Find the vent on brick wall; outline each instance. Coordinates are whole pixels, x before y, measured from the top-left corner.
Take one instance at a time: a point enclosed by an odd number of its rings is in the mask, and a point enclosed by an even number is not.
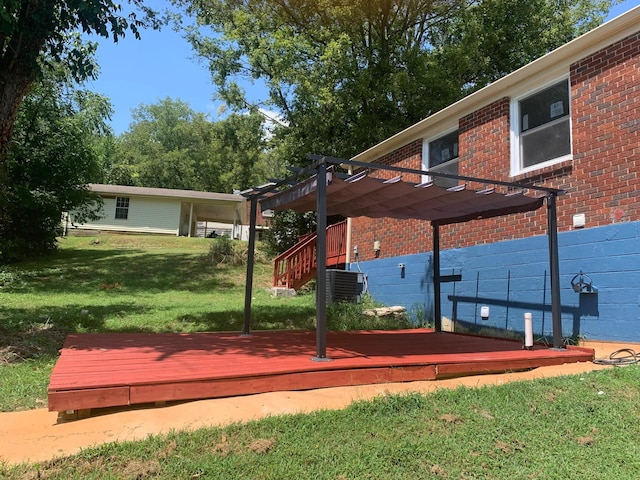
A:
[[[364,284],[364,274],[360,272],[332,269],[327,269],[326,273],[327,279],[327,306],[337,302],[345,302],[360,303]]]

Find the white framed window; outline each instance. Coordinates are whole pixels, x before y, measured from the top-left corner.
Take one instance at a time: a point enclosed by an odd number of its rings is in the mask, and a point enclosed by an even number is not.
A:
[[[126,220],[128,219],[129,203],[129,197],[116,197],[115,219],[119,219]]]
[[[569,159],[572,153],[571,146],[570,92],[568,79],[563,79],[534,92],[522,96],[513,100],[511,104],[511,174],[515,175],[533,170]]]
[[[458,139],[459,133],[457,129],[443,135],[426,140],[423,144],[423,169],[435,172],[457,175],[459,174],[459,141]],[[433,180],[434,184],[446,188],[454,186],[458,184],[458,180],[434,176],[433,178],[425,175],[422,182]]]

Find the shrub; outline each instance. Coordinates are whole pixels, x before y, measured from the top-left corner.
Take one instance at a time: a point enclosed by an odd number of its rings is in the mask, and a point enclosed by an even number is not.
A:
[[[219,265],[224,264],[237,266],[247,264],[248,248],[246,242],[236,241],[231,240],[228,236],[224,235],[212,239],[207,258],[213,265]],[[254,254],[254,261],[257,263],[269,263],[271,260],[257,245]]]

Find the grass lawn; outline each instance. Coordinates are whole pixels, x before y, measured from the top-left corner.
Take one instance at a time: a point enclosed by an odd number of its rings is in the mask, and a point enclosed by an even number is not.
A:
[[[241,331],[244,320],[244,305],[246,265],[213,264],[209,253],[212,243],[217,240],[183,237],[103,235],[96,237],[69,237],[60,240],[60,251],[53,256],[0,269],[0,383],[2,387],[0,411],[12,411],[46,406],[46,390],[50,375],[67,332],[170,332]],[[265,260],[255,263],[252,317],[252,329],[313,329],[315,318],[315,295],[313,291],[293,297],[272,297],[269,293],[273,272],[272,262],[263,254],[259,254]],[[359,315],[360,306],[341,305],[328,310],[328,328],[339,329],[366,328],[389,328],[392,324],[378,323]],[[241,257],[247,243],[236,242],[235,246]]]
[[[179,432],[130,443],[114,443],[86,450],[77,455],[35,465],[22,465],[11,468],[0,466],[0,478],[93,479],[320,479],[335,480],[358,479],[564,479],[633,479],[640,473],[640,447],[635,439],[640,418],[640,367],[630,366],[584,374],[488,387],[437,391],[431,394],[392,395],[353,404],[344,410],[280,416],[221,428],[207,428],[192,432]]]

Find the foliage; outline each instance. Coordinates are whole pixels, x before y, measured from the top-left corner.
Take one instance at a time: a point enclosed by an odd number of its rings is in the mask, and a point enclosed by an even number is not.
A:
[[[111,106],[106,98],[75,86],[70,71],[61,65],[56,71],[50,71],[44,79],[35,86],[20,108],[15,125],[15,131],[7,163],[8,184],[4,188],[9,202],[5,210],[4,224],[0,226],[0,264],[43,254],[54,250],[63,212],[74,210],[76,218],[81,221],[95,217],[99,199],[88,190],[86,184],[97,179],[99,168],[94,139],[108,130],[105,121],[111,113]]]
[[[268,107],[274,108],[284,116],[285,124],[277,136],[279,152],[292,163],[304,164],[306,153],[319,153],[346,158],[358,153],[452,103],[468,93],[546,53],[601,22],[612,2],[607,0],[533,0],[529,2],[514,0],[417,0],[349,0],[345,2],[293,0],[173,0],[198,17],[202,30],[191,30],[190,39],[198,55],[208,61],[220,96],[235,108],[246,109],[245,93],[239,86],[237,79],[261,79],[269,90]]]
[[[80,39],[79,32],[86,34],[93,33],[116,41],[129,31],[138,38],[141,27],[151,24],[158,26],[155,12],[144,6],[142,0],[128,0],[144,14],[141,20],[134,12],[127,16],[121,15],[121,5],[110,0],[9,0],[4,2],[0,18],[0,160],[6,154],[17,109],[33,84],[42,78],[45,71],[50,67],[62,64],[70,71],[75,81],[80,82],[95,76],[96,66],[92,57],[97,45],[83,43]]]
[[[222,192],[230,193],[235,189],[245,189],[263,182],[263,168],[265,144],[262,116],[256,113],[245,115],[232,114],[220,121],[212,122],[204,114],[195,112],[183,101],[166,98],[156,104],[139,106],[133,113],[134,121],[129,130],[117,139],[111,162],[105,169],[105,181],[140,186]]]
[[[16,180],[16,175],[30,176],[29,157],[10,156],[10,144],[19,110],[24,99],[35,84],[44,78],[47,71],[56,71],[61,64],[73,81],[79,82],[96,75],[96,66],[92,58],[97,44],[88,44],[81,41],[80,34],[96,34],[116,41],[129,31],[138,37],[140,28],[149,24],[157,26],[155,12],[143,5],[142,0],[128,0],[144,15],[142,20],[135,13],[125,16],[120,14],[121,6],[111,0],[5,0],[0,11],[0,239],[11,237],[12,244],[2,246],[2,255],[14,256],[14,249],[23,249],[34,239],[27,237],[16,237],[16,232],[25,228],[14,225],[16,218],[10,211],[17,189],[9,192],[9,185]],[[33,212],[50,204],[46,191],[32,195],[33,204],[26,206]],[[51,238],[39,239],[39,248],[50,248]],[[50,218],[51,210],[30,221],[38,221],[40,217]],[[71,147],[78,147],[75,141]],[[46,232],[51,229],[47,224]]]
[[[174,432],[134,442],[115,442],[85,450],[77,455],[36,464],[0,467],[0,475],[8,478],[89,479],[114,478],[233,478],[288,479],[311,478],[322,480],[381,478],[393,480],[446,478],[455,479],[557,479],[578,480],[635,478],[640,467],[640,451],[633,439],[640,419],[640,367],[632,366],[578,375],[518,382],[486,387],[441,388],[429,393],[382,394],[370,400],[358,400],[342,410],[321,410],[308,413],[274,415],[258,420],[186,432]]]
[[[313,153],[343,158],[350,158],[493,81],[574,38],[602,22],[613,0],[415,0],[348,0],[340,2],[329,0],[173,0],[198,18],[201,29],[191,28],[189,38],[197,54],[209,64],[219,96],[235,109],[244,110],[249,104],[239,81],[260,81],[266,85],[269,95],[263,107],[276,110],[284,120],[274,131],[268,156],[277,164],[304,166],[308,164],[306,154]],[[282,251],[292,244],[295,237],[306,230],[307,218],[292,219],[288,214],[274,220],[269,241],[276,251]]]
[[[472,92],[531,62],[541,56],[596,27],[602,22],[614,1],[598,0],[534,0],[523,2],[516,0],[483,0],[472,7],[461,11],[460,15],[446,19],[434,28],[431,35],[433,43],[438,46],[434,54],[443,76],[449,80],[449,87],[464,95]]]
[[[277,254],[282,253],[297,243],[302,236],[316,231],[316,218],[314,213],[310,212],[303,214],[298,214],[289,209],[281,212],[275,212],[270,221],[269,228],[266,232],[265,240],[268,244],[271,251]]]
[[[233,242],[227,235],[223,235],[213,239],[210,246],[208,256],[210,260],[215,266],[223,263],[237,264],[234,254]]]

